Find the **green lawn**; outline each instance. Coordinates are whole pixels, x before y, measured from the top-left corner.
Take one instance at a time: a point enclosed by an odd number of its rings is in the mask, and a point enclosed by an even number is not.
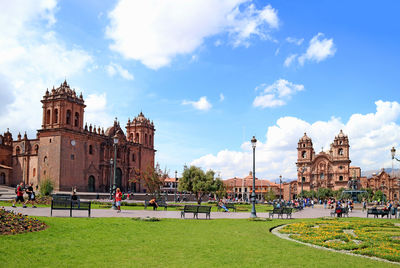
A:
[[[114,266],[123,267],[229,267],[383,267],[398,266],[374,260],[311,248],[297,243],[281,239],[268,232],[271,227],[298,220],[276,220],[264,222],[254,222],[247,220],[191,220],[163,219],[159,222],[151,222],[137,221],[127,218],[55,218],[39,217],[49,225],[49,229],[35,233],[29,233],[10,236],[0,236],[0,267],[110,267]]]
[[[134,205],[122,205],[121,208],[123,210],[144,210],[144,205],[140,204],[136,204]],[[240,204],[236,206],[238,212],[251,212],[251,204]],[[99,203],[92,203],[92,209],[108,209],[111,207],[111,203],[97,204]],[[257,204],[256,209],[257,212],[266,212],[272,209],[272,206],[269,205]],[[169,203],[167,204],[178,205],[177,207],[175,206],[168,207],[167,210],[170,211],[182,210],[184,205],[183,203]],[[0,201],[0,206],[11,206],[12,201]],[[202,203],[202,205],[208,205],[212,206],[212,212],[217,212],[217,205],[213,204]],[[37,207],[50,207],[50,205],[46,205],[36,204]],[[18,203],[16,207],[22,207],[22,204]],[[147,210],[152,210],[152,207],[148,207]],[[165,208],[161,207],[157,210],[162,210]],[[31,203],[26,206],[31,207]],[[196,203],[191,203],[194,204]]]

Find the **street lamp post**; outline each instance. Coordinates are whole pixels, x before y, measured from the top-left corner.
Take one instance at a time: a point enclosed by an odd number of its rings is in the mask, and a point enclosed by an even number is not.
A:
[[[253,150],[253,187],[251,196],[252,202],[251,218],[255,218],[257,217],[256,213],[255,204],[256,200],[255,187],[255,151],[257,140],[254,135],[253,138],[252,137],[251,142]]]
[[[279,202],[281,202],[281,187],[282,181],[282,177],[280,174],[279,179],[280,177],[280,182],[279,191],[280,189],[279,196]]]
[[[113,138],[114,150],[114,158],[113,177],[113,195],[115,195],[116,187],[116,171],[117,155],[117,151],[118,137],[116,133]],[[115,202],[113,202],[113,209],[116,209]]]
[[[393,146],[391,150],[392,162],[392,175],[394,178],[393,174],[394,176],[393,165],[393,160],[396,160],[400,162],[400,160],[399,159],[395,157],[396,153],[396,150]],[[398,178],[399,193],[398,196],[399,202],[400,200],[400,178]]]
[[[113,192],[112,181],[112,177],[113,173],[112,175],[113,158],[111,158],[110,161],[110,188],[109,186],[110,190],[110,200],[114,199],[113,198]]]

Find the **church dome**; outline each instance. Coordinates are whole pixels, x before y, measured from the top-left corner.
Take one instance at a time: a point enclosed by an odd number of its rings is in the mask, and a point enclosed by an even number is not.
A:
[[[311,138],[306,135],[308,134],[304,133],[304,135],[300,140],[300,142],[304,142],[311,141]]]

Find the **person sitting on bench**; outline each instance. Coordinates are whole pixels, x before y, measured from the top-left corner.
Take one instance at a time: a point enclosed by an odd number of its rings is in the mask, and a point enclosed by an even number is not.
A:
[[[229,211],[226,207],[223,201],[221,200],[219,200],[219,206],[223,209],[224,209],[225,212],[229,212]]]

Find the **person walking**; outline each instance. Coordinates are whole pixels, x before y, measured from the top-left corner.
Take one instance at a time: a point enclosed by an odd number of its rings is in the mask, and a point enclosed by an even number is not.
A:
[[[24,203],[23,192],[24,194],[23,186],[23,182],[21,182],[16,188],[16,198],[12,206],[13,207],[15,208],[17,206],[15,205],[17,202],[21,202],[23,204],[23,208],[26,208],[26,205]]]
[[[121,193],[120,188],[118,188],[116,189],[115,202],[116,200],[117,213],[120,213],[121,211],[120,207],[121,205],[122,195],[122,191]]]
[[[24,207],[26,207],[26,204],[30,202],[31,202],[32,206],[32,208],[36,208],[35,204],[34,206],[35,198],[35,194],[33,188],[33,183],[30,183],[28,187],[25,192],[28,196],[28,198],[26,202],[24,203]]]

